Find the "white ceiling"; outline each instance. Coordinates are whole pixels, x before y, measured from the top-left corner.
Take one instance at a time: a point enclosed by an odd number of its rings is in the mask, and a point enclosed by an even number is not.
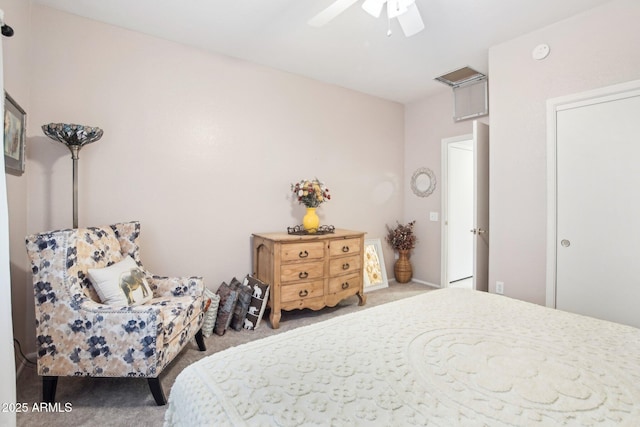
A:
[[[402,103],[418,99],[445,88],[442,84],[434,81],[435,77],[467,65],[488,75],[488,48],[492,46],[566,18],[612,0],[415,0],[427,29],[407,39],[395,20],[391,22],[392,35],[388,38],[386,14],[377,20],[362,10],[360,1],[322,28],[307,26],[307,21],[335,0],[35,0],[34,2],[96,20],[170,40],[254,62]]]

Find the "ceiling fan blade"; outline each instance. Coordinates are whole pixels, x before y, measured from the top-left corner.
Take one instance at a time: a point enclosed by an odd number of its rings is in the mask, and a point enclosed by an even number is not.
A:
[[[398,20],[403,31],[406,37],[409,37],[423,30],[425,27],[418,9],[415,3],[409,5],[406,13],[398,16]]]
[[[321,27],[325,25],[336,17],[343,12],[352,5],[359,0],[336,0],[336,1],[308,21],[308,24],[315,27]]]
[[[376,18],[380,17],[383,7],[387,0],[365,0],[362,5],[362,8],[368,13]]]

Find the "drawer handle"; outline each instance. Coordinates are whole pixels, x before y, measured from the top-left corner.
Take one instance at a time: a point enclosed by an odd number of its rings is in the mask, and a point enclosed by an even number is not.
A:
[[[349,284],[348,282],[344,282],[343,284],[342,282],[342,289],[344,290],[349,288]]]
[[[306,272],[301,272],[299,273],[299,277],[300,279],[304,279],[308,277],[309,276],[308,272],[304,271]]]
[[[299,296],[302,298],[308,296],[308,294],[309,294],[307,290],[305,289],[306,290],[302,290],[299,292]]]
[[[344,270],[348,270],[350,267],[349,263],[345,263],[342,265],[342,269]]]
[[[309,253],[305,250],[306,251],[301,251],[299,254],[299,258],[305,258],[309,256]]]
[[[346,245],[342,247],[342,252],[346,253],[349,252],[349,246],[346,246]]]

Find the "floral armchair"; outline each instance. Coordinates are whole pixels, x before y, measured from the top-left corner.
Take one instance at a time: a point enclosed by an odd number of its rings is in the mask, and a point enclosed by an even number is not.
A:
[[[195,335],[199,350],[206,351],[201,329],[204,318],[204,285],[201,277],[169,278],[152,275],[141,266],[138,243],[140,222],[129,222],[109,226],[62,230],[32,235],[26,238],[27,253],[30,259],[33,278],[36,313],[38,374],[43,377],[43,401],[54,402],[58,376],[125,377],[146,377],[157,405],[165,405],[166,399],[159,380],[160,373]],[[100,269],[117,263],[128,255],[133,259],[144,274],[153,295],[151,300],[141,305],[119,307],[102,304],[87,274],[88,269]]]

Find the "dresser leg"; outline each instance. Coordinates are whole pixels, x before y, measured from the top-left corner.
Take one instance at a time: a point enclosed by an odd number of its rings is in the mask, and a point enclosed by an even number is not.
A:
[[[273,329],[278,329],[279,327],[279,323],[281,316],[281,312],[272,309],[271,312],[270,317],[270,321]]]
[[[363,291],[359,291],[357,294],[357,295],[359,299],[359,306],[362,306],[366,304],[366,296]]]

